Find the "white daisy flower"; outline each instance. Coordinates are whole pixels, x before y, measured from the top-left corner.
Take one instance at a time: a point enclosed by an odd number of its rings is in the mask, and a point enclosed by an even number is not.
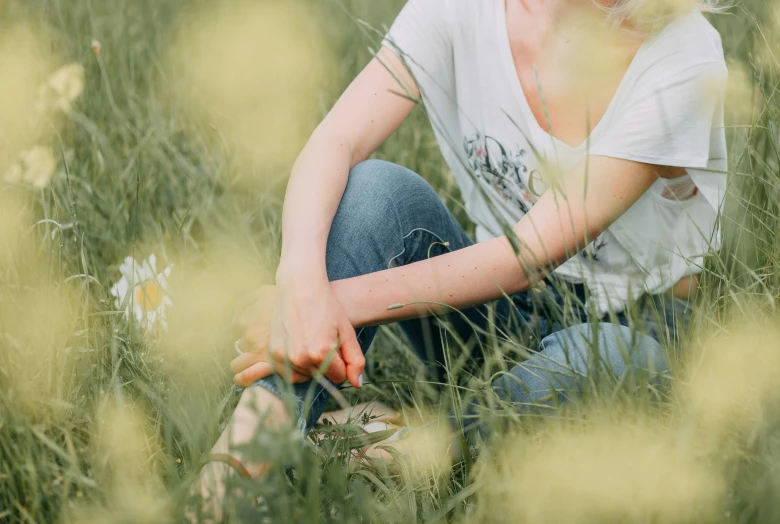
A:
[[[112,288],[110,292],[115,298],[115,306],[119,308],[126,304],[125,313],[128,319],[133,315],[138,323],[145,329],[149,330],[159,323],[163,328],[167,328],[166,319],[166,310],[174,305],[168,294],[167,282],[173,266],[169,265],[161,273],[157,273],[156,256],[152,253],[147,260],[142,262],[135,261],[133,257],[127,257],[121,265],[120,270],[122,277]]]

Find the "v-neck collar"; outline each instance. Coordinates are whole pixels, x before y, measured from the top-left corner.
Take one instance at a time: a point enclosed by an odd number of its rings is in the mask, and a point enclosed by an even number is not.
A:
[[[506,0],[495,0],[497,27],[497,34],[503,69],[507,74],[510,85],[519,103],[524,116],[528,122],[532,133],[540,133],[550,138],[556,146],[562,146],[574,151],[580,150],[586,147],[591,140],[595,137],[601,126],[608,118],[614,110],[617,101],[627,87],[628,80],[635,67],[639,56],[649,44],[652,39],[645,40],[640,46],[632,59],[604,113],[601,118],[591,130],[581,144],[574,146],[557,138],[541,126],[534,115],[522,86],[512,52],[506,14]]]

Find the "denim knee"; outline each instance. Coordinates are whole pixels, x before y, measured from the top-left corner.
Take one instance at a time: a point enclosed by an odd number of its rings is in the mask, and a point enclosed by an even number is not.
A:
[[[374,228],[387,225],[389,222],[404,223],[409,216],[418,216],[426,210],[426,202],[442,205],[435,190],[420,176],[404,167],[381,160],[365,160],[351,169],[342,199],[334,219],[334,226],[338,228],[347,225],[353,227]]]
[[[401,166],[380,160],[367,160],[355,166],[350,172],[344,193],[330,229],[326,253],[329,279],[337,280],[382,270],[404,250],[405,235],[415,228],[423,228],[431,230],[453,230],[457,225],[433,188],[420,176]]]
[[[666,352],[656,340],[646,335],[634,332],[629,327],[608,323],[579,324],[557,332],[545,338],[542,342],[539,353],[514,368],[506,375],[494,383],[495,392],[505,400],[520,405],[532,406],[536,409],[545,405],[552,406],[566,400],[573,394],[579,394],[593,386],[621,383],[628,386],[659,382],[669,368]]]

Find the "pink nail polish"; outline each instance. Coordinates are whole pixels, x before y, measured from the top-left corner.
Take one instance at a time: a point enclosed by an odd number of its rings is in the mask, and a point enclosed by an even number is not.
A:
[[[361,374],[360,376],[359,374],[358,381],[359,387],[362,388],[363,386],[364,381],[363,380],[363,374]]]

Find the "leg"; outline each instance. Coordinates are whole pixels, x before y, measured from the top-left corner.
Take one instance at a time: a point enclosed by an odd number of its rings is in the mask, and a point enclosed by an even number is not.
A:
[[[472,243],[435,192],[421,177],[402,167],[382,161],[365,161],[351,171],[345,192],[334,219],[328,241],[326,256],[327,271],[331,280],[343,279],[378,271],[394,265],[408,264],[452,250],[464,248]],[[278,418],[280,404],[278,397],[290,394],[299,410],[296,414],[302,427],[311,427],[321,414],[329,394],[327,388],[311,382],[290,387],[276,376],[257,382],[261,389],[272,392],[273,396],[263,395],[263,401],[256,411],[270,410]],[[372,341],[377,328],[364,328],[357,335],[365,352]],[[244,427],[253,427],[252,431],[236,431],[235,435],[252,434],[256,429],[259,414],[253,418],[245,414],[238,424]],[[254,395],[245,391],[243,396]],[[247,402],[247,414],[251,410]]]
[[[665,352],[657,341],[646,335],[632,333],[628,327],[605,323],[577,325],[550,335],[543,340],[538,354],[514,368],[505,376],[495,382],[493,388],[499,396],[523,409],[535,409],[553,405],[557,399],[566,400],[573,394],[582,394],[594,384],[602,380],[618,379],[637,385],[656,380],[669,369]]]
[[[326,264],[330,280],[344,279],[385,269],[392,266],[405,265],[453,250],[464,248],[472,243],[430,185],[417,175],[405,168],[386,162],[373,160],[361,163],[351,171],[345,192],[333,221],[327,245]],[[320,416],[335,384],[311,382],[292,386],[286,384],[277,376],[256,383],[280,396],[288,395],[295,398],[298,418],[302,428],[310,428]],[[357,334],[364,352],[368,350],[377,328],[363,328]],[[438,354],[435,349],[431,354],[435,359]]]
[[[285,408],[281,400],[268,390],[261,388],[251,388],[244,391],[238,404],[228,424],[212,449],[210,460],[203,468],[191,494],[201,497],[204,504],[199,512],[190,511],[188,518],[192,522],[222,522],[224,518],[223,511],[223,503],[227,490],[227,481],[230,475],[235,473],[234,466],[215,460],[216,457],[231,458],[239,461],[240,467],[244,468],[243,473],[255,478],[262,476],[268,469],[269,465],[247,461],[236,451],[237,447],[251,443],[262,424],[266,429],[281,427],[289,421]]]
[[[542,341],[540,351],[493,383],[493,392],[503,401],[512,405],[515,410],[527,413],[539,413],[552,412],[558,405],[582,395],[602,383],[616,384],[620,382],[625,387],[638,387],[659,382],[669,369],[666,353],[658,342],[649,336],[633,332],[628,327],[606,323],[579,324],[550,335]],[[475,428],[482,438],[487,438],[487,428],[479,423],[480,406],[475,402],[470,405],[464,418],[464,430],[468,433]]]

